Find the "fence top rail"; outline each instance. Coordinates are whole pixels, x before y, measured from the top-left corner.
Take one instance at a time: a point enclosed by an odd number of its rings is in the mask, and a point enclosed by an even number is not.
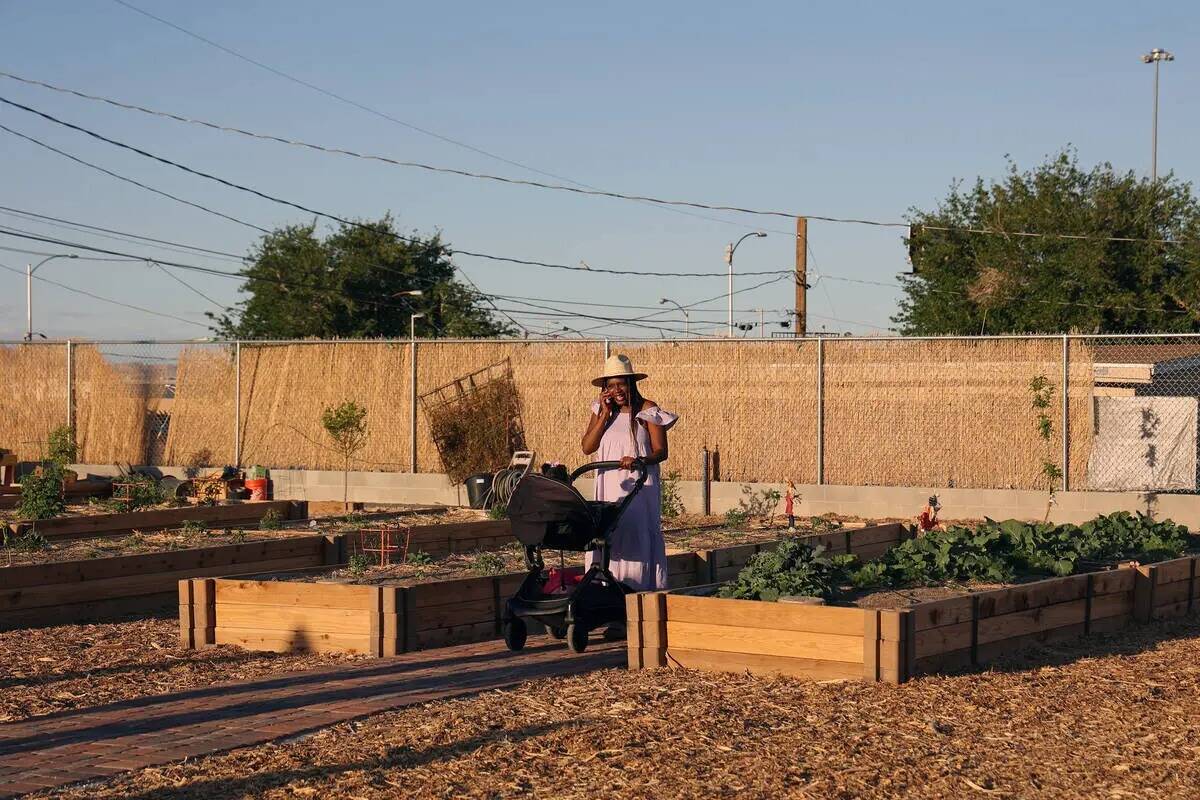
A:
[[[1200,332],[1162,332],[1158,333],[1093,334],[1032,334],[912,336],[855,336],[821,335],[782,337],[685,338],[681,337],[557,338],[466,338],[458,337],[432,338],[416,337],[415,342],[427,344],[579,344],[612,345],[624,343],[651,344],[731,344],[766,345],[793,342],[899,342],[941,341],[1052,340],[1106,340],[1199,339]],[[0,339],[0,346],[28,345],[35,346],[96,345],[257,346],[355,344],[399,345],[412,343],[414,339],[406,338],[349,339],[84,339],[76,338],[27,341],[19,339]]]

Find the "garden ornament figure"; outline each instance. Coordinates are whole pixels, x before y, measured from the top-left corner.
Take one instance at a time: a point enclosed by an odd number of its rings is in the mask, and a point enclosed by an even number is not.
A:
[[[923,509],[920,514],[917,521],[918,535],[923,534],[931,530],[940,530],[945,528],[937,518],[941,507],[937,495],[928,498],[927,504]]]

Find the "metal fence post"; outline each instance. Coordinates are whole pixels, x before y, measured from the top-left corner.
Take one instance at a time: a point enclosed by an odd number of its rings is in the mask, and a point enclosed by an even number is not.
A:
[[[411,473],[416,474],[418,465],[417,448],[417,344],[415,336],[410,340],[410,469]]]
[[[825,342],[823,337],[818,337],[816,342],[817,346],[816,377],[816,482],[819,486],[824,484],[824,385],[824,346]]]
[[[1069,335],[1064,334],[1062,338],[1062,387],[1061,391],[1062,397],[1061,422],[1062,438],[1062,491],[1070,491],[1069,432]]]
[[[76,443],[75,426],[74,387],[73,343],[69,338],[66,342],[66,423],[69,430],[72,443]]]
[[[611,354],[610,343],[609,339],[605,338],[604,341],[604,359],[607,361]]]
[[[235,398],[234,409],[235,413],[234,448],[234,466],[240,468],[242,459],[241,434],[241,344],[240,340],[235,343],[234,351],[235,371]]]

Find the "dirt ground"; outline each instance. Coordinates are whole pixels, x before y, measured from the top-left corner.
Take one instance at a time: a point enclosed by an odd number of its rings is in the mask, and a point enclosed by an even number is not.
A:
[[[302,521],[281,521],[281,527],[274,530],[263,530],[257,527],[244,528],[191,526],[181,529],[153,532],[134,532],[126,536],[51,541],[38,549],[27,549],[15,543],[11,546],[0,547],[0,567],[47,563],[139,554],[252,542],[258,540],[354,531],[366,525],[391,523],[398,520],[407,525],[436,525],[487,519],[483,513],[469,509],[450,508],[435,513],[405,514],[396,510],[397,517],[359,521],[336,518]]]
[[[210,685],[220,682],[314,668],[355,658],[336,654],[281,654],[245,651],[227,645],[205,650],[180,650],[177,618],[104,624],[63,626],[0,632],[0,722]]]
[[[35,797],[160,799],[207,798],[549,797],[566,799],[605,796],[648,798],[916,798],[938,800],[977,798],[1196,798],[1200,792],[1200,622],[1192,619],[1035,651],[983,673],[921,679],[901,686],[835,683],[676,671],[606,671],[407,709],[333,727],[303,739],[249,748],[171,766],[142,770],[111,781]]]

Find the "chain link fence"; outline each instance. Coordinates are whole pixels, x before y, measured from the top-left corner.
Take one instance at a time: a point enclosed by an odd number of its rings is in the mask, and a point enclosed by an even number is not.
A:
[[[1060,489],[1196,493],[1200,439],[1200,336],[1037,336],[910,339],[841,337],[661,341],[514,340],[337,342],[154,342],[0,343],[0,445],[27,461],[41,458],[49,431],[62,424],[73,426],[83,463],[171,466],[263,465],[276,468],[341,469],[341,462],[319,424],[322,409],[350,399],[368,408],[369,440],[350,465],[363,471],[442,471],[439,457],[414,397],[489,364],[511,362],[528,443],[544,460],[579,463],[579,441],[597,391],[589,384],[608,353],[624,352],[647,377],[643,393],[682,417],[672,432],[669,469],[687,480],[701,477],[701,450],[715,452],[720,480],[929,487],[1045,489],[1056,469]]]

